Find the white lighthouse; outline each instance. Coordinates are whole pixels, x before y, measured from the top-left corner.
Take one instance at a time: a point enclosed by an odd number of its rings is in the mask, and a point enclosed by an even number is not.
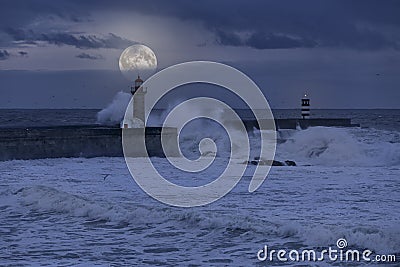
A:
[[[138,78],[134,82],[134,86],[131,86],[131,92],[133,99],[133,105],[129,106],[127,110],[131,115],[132,116],[126,115],[123,120],[121,123],[121,128],[144,128],[145,114],[145,95],[148,89],[143,87],[143,81],[138,74]]]
[[[143,81],[138,74],[138,78],[134,81],[134,86],[131,87],[131,92],[133,96],[133,118],[135,118],[140,119],[143,123],[145,120],[145,95],[147,92],[147,88],[142,87]]]

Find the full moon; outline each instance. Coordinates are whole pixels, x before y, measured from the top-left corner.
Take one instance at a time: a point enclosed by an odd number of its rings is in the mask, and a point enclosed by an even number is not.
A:
[[[129,47],[124,50],[121,55],[119,59],[119,67],[121,72],[128,80],[132,81],[136,79],[139,74],[142,79],[146,79],[153,74],[157,67],[157,59],[154,52],[148,47],[140,44],[136,44]]]

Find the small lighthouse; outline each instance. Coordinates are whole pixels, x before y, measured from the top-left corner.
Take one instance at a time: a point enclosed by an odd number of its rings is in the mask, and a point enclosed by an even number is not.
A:
[[[301,115],[303,119],[308,119],[310,116],[310,100],[306,93],[303,98],[301,100]]]
[[[131,92],[133,96],[133,118],[137,118],[141,120],[143,123],[145,120],[145,99],[144,99],[146,92],[147,94],[147,89],[142,86],[143,82],[143,81],[138,74],[138,78],[134,81],[134,86],[131,87]]]

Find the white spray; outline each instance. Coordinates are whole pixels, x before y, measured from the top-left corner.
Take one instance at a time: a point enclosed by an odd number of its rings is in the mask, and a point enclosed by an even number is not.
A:
[[[97,113],[97,122],[101,124],[109,125],[113,125],[118,124],[122,121],[123,118],[127,107],[131,98],[131,94],[121,91],[114,96],[114,97],[112,101],[108,106]]]

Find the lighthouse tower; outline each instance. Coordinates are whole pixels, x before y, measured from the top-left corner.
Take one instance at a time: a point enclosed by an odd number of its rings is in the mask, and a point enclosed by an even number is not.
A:
[[[145,120],[145,102],[144,98],[147,91],[147,89],[142,86],[143,82],[143,81],[138,74],[138,78],[134,81],[134,86],[131,87],[131,92],[133,96],[133,118],[137,118],[141,120],[143,123]]]
[[[306,93],[303,98],[301,100],[301,115],[303,119],[308,119],[310,116],[310,100]]]

